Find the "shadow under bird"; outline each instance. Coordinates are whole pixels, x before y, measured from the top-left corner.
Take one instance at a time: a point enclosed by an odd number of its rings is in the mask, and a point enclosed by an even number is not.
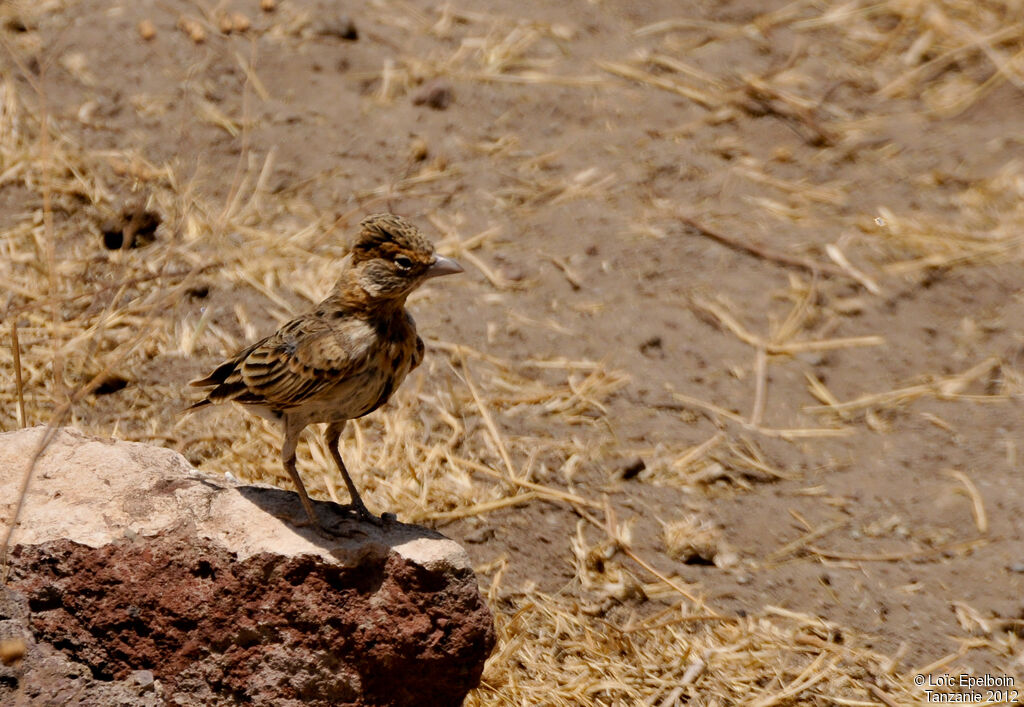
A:
[[[301,433],[309,424],[326,423],[325,440],[347,487],[353,508],[361,519],[380,525],[382,519],[368,512],[343,462],[338,445],[346,421],[366,415],[383,405],[406,377],[422,361],[425,346],[405,305],[408,295],[428,279],[464,271],[453,259],[436,254],[433,246],[412,223],[395,214],[376,214],[363,219],[349,258],[333,290],[316,308],[287,322],[277,332],[245,348],[190,385],[209,389],[207,397],[189,406],[189,411],[220,402],[235,402],[251,413],[283,424],[282,463],[295,485],[307,516],[316,528],[324,531],[296,468],[296,447]]]

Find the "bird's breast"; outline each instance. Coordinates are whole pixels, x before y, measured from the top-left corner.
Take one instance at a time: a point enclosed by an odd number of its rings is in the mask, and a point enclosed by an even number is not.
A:
[[[369,414],[384,404],[401,384],[412,368],[417,349],[415,329],[409,326],[402,326],[379,330],[362,370],[338,382],[325,397],[323,404],[325,421],[357,418]]]

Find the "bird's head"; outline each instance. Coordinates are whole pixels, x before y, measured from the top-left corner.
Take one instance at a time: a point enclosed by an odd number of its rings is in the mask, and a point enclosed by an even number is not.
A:
[[[413,224],[399,216],[388,213],[370,215],[360,223],[360,230],[351,248],[351,280],[348,285],[360,288],[367,298],[378,303],[401,302],[424,281],[434,277],[462,272],[463,268],[455,261],[435,253],[433,245]]]

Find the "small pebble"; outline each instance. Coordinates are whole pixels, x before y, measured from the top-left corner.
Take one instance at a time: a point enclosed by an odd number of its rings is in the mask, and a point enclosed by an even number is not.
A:
[[[506,264],[499,267],[498,271],[503,279],[513,282],[519,282],[525,279],[526,273],[522,268],[514,264]]]
[[[425,105],[435,110],[444,110],[448,108],[453,101],[454,97],[453,91],[450,85],[445,82],[439,80],[435,80],[427,83],[418,91],[413,95],[413,103],[416,105]]]
[[[21,33],[27,32],[36,29],[36,24],[30,21],[25,17],[17,15],[14,15],[7,18],[4,22],[4,27],[11,31]]]
[[[725,570],[733,568],[739,564],[740,559],[738,553],[731,550],[719,550],[714,557],[714,564],[717,568]]]
[[[471,544],[480,544],[491,540],[495,535],[495,531],[493,527],[485,526],[465,536],[464,541]]]
[[[324,36],[334,37],[348,41],[356,41],[359,37],[358,31],[354,22],[350,17],[343,15],[336,18],[324,20],[318,25],[317,34]]]
[[[624,480],[628,480],[634,478],[642,471],[646,468],[646,464],[642,458],[638,457],[623,465],[619,476]]]
[[[653,336],[646,339],[640,344],[639,349],[642,354],[649,357],[659,356],[663,355],[662,351],[663,341],[660,336]]]
[[[429,145],[422,137],[414,137],[410,144],[410,156],[413,161],[419,162],[425,160],[429,155]]]
[[[251,26],[251,22],[247,16],[239,12],[234,12],[229,14],[225,13],[219,17],[218,22],[219,30],[224,34],[239,33],[247,31]]]
[[[260,0],[260,6],[261,10],[268,13],[273,12],[276,8],[276,0]]]
[[[141,38],[146,41],[150,41],[154,39],[157,33],[154,23],[148,19],[144,19],[138,23],[138,32]]]
[[[152,671],[148,670],[138,670],[131,673],[131,680],[141,688],[143,692],[154,689],[155,677]]]
[[[781,146],[774,149],[772,153],[772,158],[776,161],[786,163],[792,162],[794,158],[793,152],[789,147]]]
[[[104,222],[101,227],[105,247],[109,250],[118,250],[124,248],[135,248],[144,247],[152,243],[156,238],[156,232],[161,223],[161,217],[156,212],[145,209],[144,204],[133,202],[127,202],[123,207],[121,214]]]
[[[197,44],[204,42],[206,38],[206,32],[200,23],[193,19],[182,17],[178,23],[178,27],[189,36],[192,41]]]
[[[1019,573],[1024,573],[1024,562],[1019,562],[1010,565],[1008,569],[1012,572]]]
[[[0,640],[0,663],[6,666],[12,665],[19,661],[25,656],[27,649],[24,639],[16,638]]]

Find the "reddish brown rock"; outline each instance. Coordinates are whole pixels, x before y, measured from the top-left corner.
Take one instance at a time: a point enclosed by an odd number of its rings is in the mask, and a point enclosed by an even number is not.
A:
[[[191,704],[238,703],[284,705],[457,705],[477,682],[494,641],[492,621],[462,549],[433,531],[392,522],[382,530],[351,521],[351,537],[329,542],[308,531],[285,524],[276,515],[302,516],[294,494],[267,488],[220,486],[189,472],[187,464],[171,452],[127,443],[109,443],[63,431],[44,455],[10,555],[10,579],[0,598],[0,638],[28,633],[29,650],[22,664],[0,668],[0,704],[26,699],[26,690],[39,690],[41,656],[74,665],[75,682],[114,686],[122,692],[97,694],[95,704]],[[11,453],[38,440],[39,429],[0,435],[0,499],[7,499],[26,457]],[[32,528],[38,509],[50,507],[48,539]],[[53,504],[64,505],[72,523],[59,534]],[[334,508],[320,504],[321,516],[329,520]],[[83,497],[92,507],[89,515],[80,511]],[[105,503],[89,490],[107,490]],[[125,478],[125,461],[138,467]]]

